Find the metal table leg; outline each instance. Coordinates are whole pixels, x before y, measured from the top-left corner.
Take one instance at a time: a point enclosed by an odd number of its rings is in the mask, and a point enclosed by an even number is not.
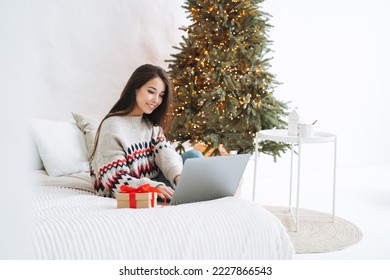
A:
[[[255,141],[255,150],[254,157],[255,155],[254,164],[254,169],[253,186],[253,190],[252,199],[254,202],[256,197],[255,194],[257,179],[257,165],[258,151],[258,135],[256,132]]]
[[[334,141],[334,155],[333,172],[333,197],[332,214],[332,222],[336,221],[335,220],[335,208],[336,190],[336,164],[337,146],[337,136]]]

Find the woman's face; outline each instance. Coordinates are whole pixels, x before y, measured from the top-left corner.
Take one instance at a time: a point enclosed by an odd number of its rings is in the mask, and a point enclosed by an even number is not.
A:
[[[130,114],[132,115],[136,115],[151,114],[162,102],[165,91],[165,84],[159,76],[150,80],[146,83],[140,88],[136,90],[136,103],[133,109]]]

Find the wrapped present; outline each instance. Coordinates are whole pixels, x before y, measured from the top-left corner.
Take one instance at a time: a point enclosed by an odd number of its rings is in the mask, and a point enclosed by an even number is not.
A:
[[[157,203],[157,197],[154,193],[148,192],[150,193],[118,193],[116,194],[117,204],[117,208],[154,208]]]
[[[139,188],[135,188],[128,186],[124,186],[124,185],[120,187],[120,192],[116,194],[117,208],[154,208],[157,204],[157,193],[162,193],[158,189],[153,187],[148,184],[146,184],[138,187]],[[163,205],[165,205],[165,200]]]

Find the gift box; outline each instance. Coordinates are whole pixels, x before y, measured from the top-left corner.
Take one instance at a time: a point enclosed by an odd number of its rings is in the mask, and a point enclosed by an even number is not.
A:
[[[156,194],[152,192],[147,192],[149,193],[117,193],[116,196],[117,204],[117,208],[154,208],[157,204],[157,196]]]
[[[157,193],[161,193],[157,188],[153,187],[148,184],[144,184],[136,188],[129,186],[124,185],[120,186],[120,192],[116,194],[117,208],[154,208],[157,204]],[[164,197],[164,202],[163,206],[165,206],[166,202]]]

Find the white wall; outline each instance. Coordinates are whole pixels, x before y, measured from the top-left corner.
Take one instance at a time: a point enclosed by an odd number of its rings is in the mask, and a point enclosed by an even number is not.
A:
[[[390,163],[390,113],[389,106],[390,84],[387,77],[390,72],[390,39],[389,35],[390,27],[390,2],[385,0],[364,1],[360,0],[330,0],[326,1],[314,0],[306,0],[286,1],[264,1],[263,8],[272,15],[271,23],[274,27],[269,34],[273,41],[274,59],[272,63],[272,71],[277,74],[278,80],[283,83],[275,92],[281,100],[292,101],[291,106],[298,106],[300,112],[306,120],[313,121],[318,118],[317,129],[336,133],[338,137],[338,161],[341,166]]]
[[[34,62],[36,69],[34,76],[36,84],[33,93],[35,101],[34,115],[59,119],[71,119],[70,111],[76,111],[101,116],[105,115],[112,106],[119,96],[121,91],[134,69],[144,63],[158,64],[166,68],[167,64],[164,60],[169,59],[173,50],[172,46],[177,44],[183,32],[178,29],[186,19],[181,7],[182,2],[173,0],[152,0],[134,1],[122,0],[111,1],[103,0],[61,1],[39,0],[34,5],[31,11],[32,21],[31,32],[35,35],[30,45],[34,51]]]
[[[1,98],[0,107],[0,129],[1,133],[0,144],[0,176],[1,180],[0,211],[0,259],[27,259],[26,249],[27,239],[26,227],[27,223],[26,219],[27,199],[29,195],[28,187],[29,181],[26,172],[29,152],[25,140],[27,135],[26,131],[25,112],[28,111],[29,98],[26,92],[31,82],[30,75],[31,65],[29,61],[29,52],[25,45],[29,34],[25,32],[28,22],[22,19],[27,15],[23,1],[15,0],[11,5],[7,2],[0,1],[0,94]]]

